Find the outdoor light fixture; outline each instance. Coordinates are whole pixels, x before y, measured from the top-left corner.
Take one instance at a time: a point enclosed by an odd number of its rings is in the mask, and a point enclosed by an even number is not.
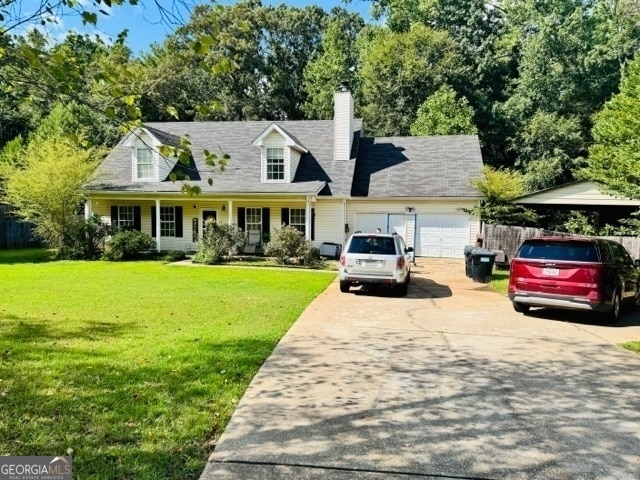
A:
[[[406,212],[410,213],[413,212],[414,212],[415,208],[413,207],[405,207]]]
[[[224,205],[222,205],[222,211],[224,212],[226,210],[226,206]]]

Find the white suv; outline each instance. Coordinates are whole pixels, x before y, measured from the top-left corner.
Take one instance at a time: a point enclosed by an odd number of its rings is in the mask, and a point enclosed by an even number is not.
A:
[[[412,247],[406,247],[402,237],[396,234],[372,233],[355,233],[349,239],[340,257],[339,276],[341,292],[347,293],[351,286],[370,284],[384,285],[395,288],[400,295],[406,295],[410,279],[411,267]]]

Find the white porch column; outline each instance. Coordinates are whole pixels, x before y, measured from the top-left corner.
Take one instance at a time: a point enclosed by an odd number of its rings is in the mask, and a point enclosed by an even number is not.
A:
[[[311,203],[309,198],[308,196],[306,201],[305,218],[305,238],[307,241],[311,241],[311,224],[312,220]]]
[[[91,198],[88,198],[85,203],[84,208],[84,216],[86,222],[90,219],[92,212]]]
[[[228,225],[232,225],[233,221],[233,201],[229,199],[227,207],[228,213]]]
[[[160,212],[160,200],[156,198],[155,202],[156,230],[156,238],[157,252],[161,252],[161,238],[160,231],[161,233],[160,217],[161,219]]]

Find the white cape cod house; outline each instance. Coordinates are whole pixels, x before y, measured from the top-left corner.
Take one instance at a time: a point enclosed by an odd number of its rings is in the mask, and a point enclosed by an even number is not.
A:
[[[268,240],[268,234],[283,224],[297,226],[316,247],[328,243],[343,245],[350,234],[356,231],[374,231],[378,227],[401,234],[417,256],[444,257],[463,257],[464,244],[475,243],[480,221],[459,210],[477,205],[481,197],[469,181],[481,177],[482,159],[478,136],[397,137],[365,138],[362,120],[353,119],[353,99],[347,86],[342,85],[335,93],[335,120],[320,121],[165,122],[147,124],[122,139],[98,168],[96,179],[87,185],[86,215],[98,214],[113,225],[138,229],[154,236],[159,251],[177,250],[194,251],[206,218],[213,217],[218,221],[236,224],[248,233],[249,244],[259,246]],[[162,145],[176,146],[183,135],[188,135],[192,145],[192,156],[189,166],[161,156],[157,148]],[[224,172],[205,164],[203,150],[226,153],[231,157]],[[171,172],[189,176],[188,184],[201,187],[201,195],[189,196],[182,192],[182,181],[170,180]]]

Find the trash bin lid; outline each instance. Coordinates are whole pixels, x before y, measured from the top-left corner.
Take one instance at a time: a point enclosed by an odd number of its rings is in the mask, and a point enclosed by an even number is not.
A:
[[[494,251],[479,247],[475,247],[471,252],[471,255],[478,256],[476,255],[485,256],[489,256],[494,257],[497,255]]]

